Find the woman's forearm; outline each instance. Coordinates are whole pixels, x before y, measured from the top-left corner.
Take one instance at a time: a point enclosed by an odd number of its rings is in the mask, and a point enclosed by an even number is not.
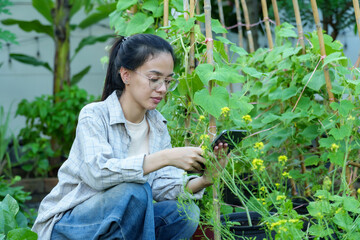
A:
[[[205,188],[213,184],[212,183],[212,182],[208,180],[208,179],[203,176],[200,177],[191,179],[187,184],[186,187],[187,190],[192,193],[196,193]]]

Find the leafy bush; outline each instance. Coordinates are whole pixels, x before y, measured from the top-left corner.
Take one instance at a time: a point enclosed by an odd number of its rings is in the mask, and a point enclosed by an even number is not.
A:
[[[23,213],[21,212],[18,204],[16,200],[8,194],[4,198],[0,203],[0,239],[15,240],[21,240],[25,239],[30,240],[37,240],[37,235],[34,231],[33,233],[28,226],[27,220]]]
[[[65,86],[64,90],[55,95],[43,95],[30,102],[27,100],[22,100],[19,104],[16,114],[22,116],[26,117],[26,126],[21,129],[18,137],[21,141],[23,146],[21,150],[23,153],[19,161],[23,169],[28,172],[28,175],[41,176],[46,176],[48,172],[51,168],[55,168],[60,166],[49,166],[49,159],[62,156],[66,157],[68,154],[75,136],[78,115],[82,107],[88,103],[94,101],[94,96],[89,96],[86,91],[75,86],[69,87]],[[54,103],[55,98],[61,99]]]

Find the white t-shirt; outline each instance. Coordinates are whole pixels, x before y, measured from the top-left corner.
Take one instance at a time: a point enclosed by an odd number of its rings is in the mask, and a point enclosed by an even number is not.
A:
[[[133,123],[126,120],[127,126],[128,131],[129,129],[129,134],[131,138],[131,141],[129,149],[128,157],[134,156],[142,154],[149,154],[149,127],[145,117],[144,118],[140,123]]]

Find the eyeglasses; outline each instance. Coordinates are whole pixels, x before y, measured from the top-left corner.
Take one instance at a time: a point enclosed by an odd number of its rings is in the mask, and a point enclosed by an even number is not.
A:
[[[145,78],[146,78],[149,80],[149,84],[150,88],[157,91],[158,90],[165,84],[166,90],[169,92],[174,91],[178,85],[179,83],[180,82],[176,79],[172,77],[160,77],[155,75],[149,76],[147,76],[141,73],[134,70],[132,71],[134,72]]]

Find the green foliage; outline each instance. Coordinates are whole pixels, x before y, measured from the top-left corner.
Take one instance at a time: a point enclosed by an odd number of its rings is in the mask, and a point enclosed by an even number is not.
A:
[[[21,212],[17,201],[8,194],[0,203],[0,239],[15,240],[23,240],[21,239],[36,240],[38,235],[34,232],[32,232],[28,226],[27,220],[23,213]]]
[[[3,25],[16,25],[25,32],[30,32],[34,31],[41,34],[45,34],[54,39],[54,26],[52,12],[56,4],[52,1],[44,0],[32,0],[32,5],[38,13],[42,15],[48,22],[48,24],[44,24],[37,20],[27,21],[9,18],[1,21]],[[78,24],[71,24],[70,30],[74,30],[78,28],[84,29],[97,23],[108,16],[108,14],[116,8],[114,3],[101,2],[93,11],[94,5],[88,1],[82,0],[70,0],[70,19],[79,11],[83,8],[90,14]],[[41,66],[52,72],[54,71],[48,62],[39,61],[36,57],[18,53],[12,53],[8,56],[13,59],[22,63],[34,66]],[[89,36],[82,39],[76,48],[71,60],[72,61],[77,54],[86,46],[89,46],[99,42],[103,42],[110,38],[113,35],[104,35],[102,36]],[[71,79],[71,84],[75,84],[79,82],[85,74],[89,73],[90,67],[89,65],[78,73],[74,74]],[[11,36],[9,32],[3,32],[0,28],[0,39],[4,39],[9,42],[15,42],[15,38]],[[5,1],[5,4],[10,2]],[[0,43],[0,49],[1,47],[1,41]]]
[[[17,44],[16,37],[17,36],[13,33],[7,30],[2,30],[4,29],[0,28],[0,49],[2,49],[3,45],[3,43],[10,43]],[[0,3],[0,14],[11,14],[7,7],[13,5],[11,4],[13,3],[8,0],[2,0]],[[0,68],[2,65],[2,63],[0,63]]]
[[[23,143],[23,147],[22,151],[24,152],[19,161],[23,169],[36,176],[46,176],[51,167],[59,167],[49,165],[49,159],[53,157],[67,156],[70,150],[75,134],[78,114],[83,106],[90,102],[94,101],[94,97],[88,95],[86,91],[75,86],[69,87],[65,86],[64,89],[54,96],[52,95],[43,95],[30,102],[27,100],[22,100],[19,104],[16,114],[26,118],[26,126],[20,130],[19,137]],[[54,104],[55,98],[61,99]]]

